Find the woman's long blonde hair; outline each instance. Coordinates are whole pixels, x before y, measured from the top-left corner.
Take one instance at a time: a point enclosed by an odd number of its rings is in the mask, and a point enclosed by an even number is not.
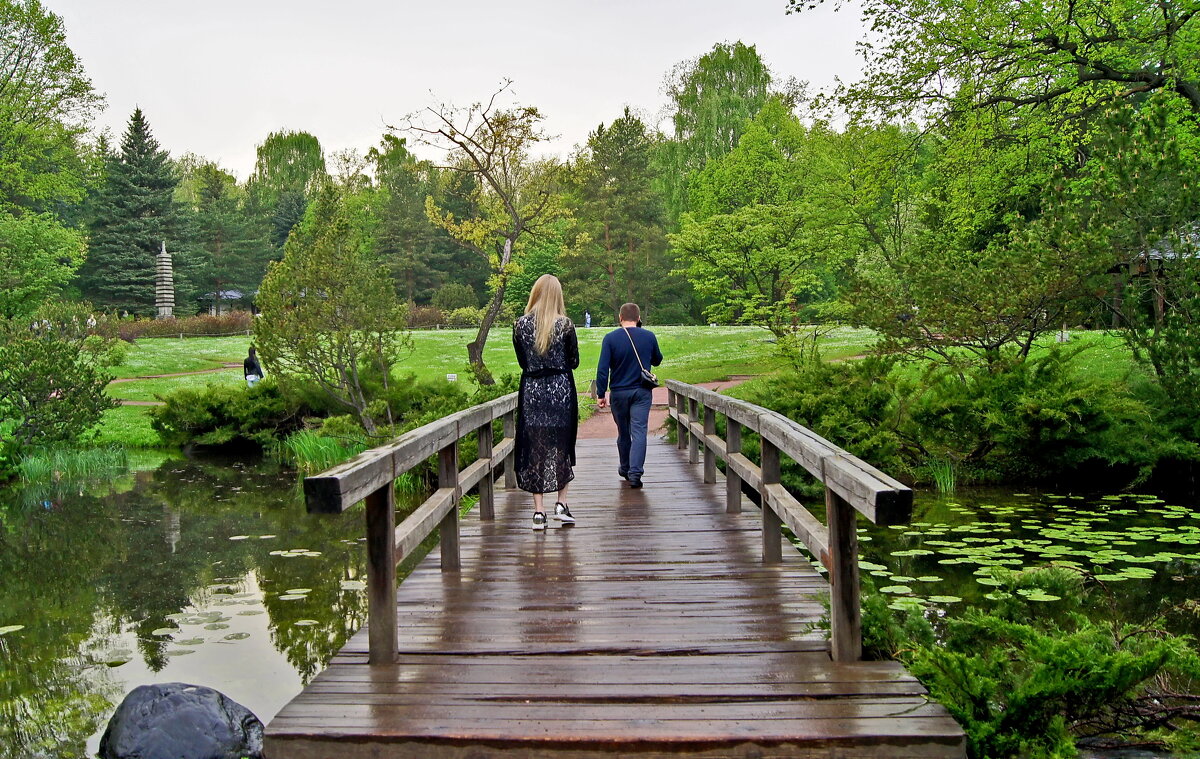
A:
[[[552,341],[558,319],[566,317],[564,300],[560,281],[554,275],[546,274],[538,278],[531,289],[529,298],[524,314],[534,313],[535,335],[534,346],[536,351],[543,355],[547,352]]]

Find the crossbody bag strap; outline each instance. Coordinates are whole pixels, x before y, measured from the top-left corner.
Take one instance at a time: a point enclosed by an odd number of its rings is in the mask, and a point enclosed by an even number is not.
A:
[[[629,339],[637,360],[639,364],[640,371],[646,371],[645,368],[640,359],[640,356],[636,348],[636,346],[628,329],[623,327],[623,329]]]

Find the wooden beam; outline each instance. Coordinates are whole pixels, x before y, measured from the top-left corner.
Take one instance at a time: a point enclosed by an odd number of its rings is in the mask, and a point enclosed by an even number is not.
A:
[[[826,506],[829,529],[829,559],[828,564],[830,585],[831,655],[834,661],[841,662],[858,661],[861,657],[862,640],[857,537],[855,521],[855,510],[831,488],[826,488]]]
[[[780,482],[764,485],[768,505],[779,515],[781,519],[820,563],[828,568],[829,564],[829,532]]]
[[[730,456],[741,455],[741,435],[742,425],[738,422],[727,416],[726,450],[721,457],[726,463],[726,513],[740,513],[742,495],[741,490],[743,480],[729,463]]]
[[[475,464],[482,464],[485,470],[484,474],[478,482],[479,506],[479,518],[485,520],[494,520],[494,474],[492,461],[494,438],[492,419],[490,419],[477,429],[478,443],[478,460]],[[465,471],[460,477],[460,483],[467,478]],[[462,487],[470,487],[463,484]]]
[[[716,429],[716,411],[711,407],[705,404],[703,418],[704,449],[703,464],[703,482],[709,484],[716,482],[716,457],[712,440],[720,440],[715,437]]]
[[[439,489],[451,489],[453,493],[453,501],[452,506],[440,522],[441,567],[443,571],[459,570],[461,564],[460,553],[458,504],[462,492],[459,481],[457,441],[439,450],[438,479]]]
[[[768,486],[780,483],[781,470],[779,450],[765,435],[761,440],[761,461],[762,481],[760,489],[762,504],[763,532],[762,536],[763,554],[763,563],[768,564],[780,563],[782,559],[782,533],[780,516],[769,506]]]
[[[391,664],[395,660],[398,650],[396,607],[396,562],[393,536],[395,528],[395,507],[393,483],[390,481],[367,496],[365,508],[367,547],[368,620],[369,660],[372,665]]]

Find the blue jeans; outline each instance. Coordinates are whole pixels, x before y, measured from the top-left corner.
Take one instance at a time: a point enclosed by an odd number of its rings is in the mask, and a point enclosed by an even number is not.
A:
[[[622,471],[626,471],[629,478],[639,478],[643,475],[646,454],[648,423],[652,397],[652,390],[641,388],[611,392],[610,401],[613,417],[618,429],[617,444],[620,462],[619,467]]]

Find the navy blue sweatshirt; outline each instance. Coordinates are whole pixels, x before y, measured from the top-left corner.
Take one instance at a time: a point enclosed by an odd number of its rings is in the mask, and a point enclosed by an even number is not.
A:
[[[663,360],[655,335],[648,330],[640,327],[619,328],[606,335],[603,340],[596,378],[597,396],[602,399],[608,391],[626,391],[641,387],[639,362],[626,332],[632,337],[642,364],[647,368],[660,365]]]

